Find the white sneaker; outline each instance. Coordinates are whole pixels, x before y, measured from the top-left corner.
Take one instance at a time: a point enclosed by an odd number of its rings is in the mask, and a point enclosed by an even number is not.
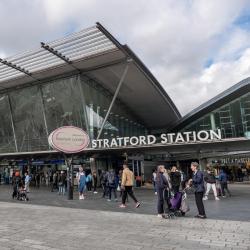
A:
[[[109,200],[108,198],[107,201],[111,202],[110,198]]]
[[[157,195],[157,192],[155,192],[155,195]]]
[[[157,217],[159,218],[163,218],[162,214],[158,214]]]
[[[97,194],[99,192],[95,191],[94,194]]]
[[[203,199],[204,201],[209,199],[208,198],[206,195],[204,198],[203,196]]]
[[[215,197],[215,200],[221,200],[217,197]]]

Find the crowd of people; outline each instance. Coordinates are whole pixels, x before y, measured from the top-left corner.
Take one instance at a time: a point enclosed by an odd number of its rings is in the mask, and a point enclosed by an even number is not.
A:
[[[177,208],[183,216],[189,209],[188,206],[185,202],[184,208],[181,208],[187,189],[193,188],[195,196],[195,201],[197,206],[198,212],[197,218],[206,218],[206,215],[203,201],[208,200],[211,189],[213,190],[214,199],[218,201],[220,200],[219,196],[226,197],[226,191],[228,196],[232,196],[228,188],[228,176],[223,169],[220,170],[219,175],[216,176],[212,168],[208,165],[205,171],[199,171],[199,163],[192,162],[190,167],[192,171],[192,178],[188,178],[186,174],[173,165],[171,169],[166,169],[164,165],[160,165],[152,172],[152,181],[154,188],[155,195],[157,195],[157,207],[158,217],[166,217]],[[102,198],[106,198],[109,203],[112,199],[117,202],[119,197],[121,200],[120,208],[125,208],[129,195],[135,203],[136,208],[140,207],[141,203],[136,199],[133,189],[134,183],[136,179],[133,173],[129,168],[127,164],[123,164],[123,169],[117,173],[113,168],[108,171],[102,170],[98,175],[96,171],[85,171],[83,167],[79,167],[79,172],[77,172],[76,177],[79,195],[79,200],[84,200],[86,192],[92,192],[96,195],[99,184],[102,189]],[[57,191],[58,195],[65,195],[67,188],[67,176],[65,171],[55,171],[48,180],[48,187],[51,183],[51,192]],[[32,178],[26,171],[22,179],[19,172],[15,172],[13,179],[13,198],[17,196],[20,193],[30,193],[30,183]],[[37,180],[40,178],[39,174],[35,174],[36,186],[39,187],[40,181]],[[174,202],[179,203],[179,205],[172,205]]]
[[[158,197],[157,209],[158,213],[158,217],[164,217],[168,214],[173,210],[173,204],[174,200],[181,199],[183,193],[188,189],[192,188],[194,192],[195,196],[195,200],[198,211],[197,218],[206,219],[206,215],[204,206],[203,201],[208,200],[209,193],[212,188],[215,200],[218,201],[221,199],[218,196],[226,197],[226,192],[229,197],[232,195],[228,188],[228,176],[225,171],[226,170],[221,169],[217,177],[212,170],[212,168],[208,165],[205,171],[200,171],[198,162],[192,162],[191,165],[192,174],[192,178],[189,179],[183,172],[178,170],[176,166],[174,166],[169,170],[165,169],[164,165],[159,165],[157,169],[153,172],[152,177],[154,188],[155,193]],[[181,210],[181,200],[179,207],[180,212],[186,213]],[[180,193],[180,189],[182,190]]]

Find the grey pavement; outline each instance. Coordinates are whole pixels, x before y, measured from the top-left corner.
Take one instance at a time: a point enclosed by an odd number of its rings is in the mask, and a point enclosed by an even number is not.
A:
[[[0,249],[3,250],[75,250],[81,249],[102,250],[124,249],[133,250],[146,250],[153,249],[160,250],[173,249],[177,250],[186,249],[198,249],[202,250],[213,249],[241,249],[250,250],[250,222],[211,219],[203,220],[191,218],[179,218],[168,220],[158,218],[154,215],[81,209],[57,207],[56,206],[26,205],[23,203],[0,202]]]
[[[209,197],[209,200],[204,202],[208,218],[213,219],[244,221],[250,221],[250,185],[232,184],[228,186],[230,187],[233,196],[229,198],[223,198],[219,201],[215,201],[211,193]],[[77,192],[74,193],[74,200],[70,201],[69,202],[65,196],[58,196],[57,192],[52,192],[47,188],[36,189],[31,187],[31,192],[29,195],[30,201],[25,203],[25,205],[31,204],[73,208],[84,209],[119,212],[122,210],[118,206],[121,202],[109,202],[105,199],[100,198],[102,197],[101,190],[98,194],[94,194],[91,192],[86,194],[86,199],[79,202]],[[142,189],[135,189],[135,193],[137,197],[142,203],[141,207],[138,209],[134,209],[134,204],[130,198],[128,205],[129,206],[121,212],[142,214],[156,214],[156,201],[157,199],[152,190]],[[11,199],[12,187],[10,186],[0,185],[0,201],[10,202],[19,204],[24,202],[22,202]],[[194,196],[191,192],[188,196],[188,198],[191,210],[186,216],[192,218],[197,212],[194,200]]]

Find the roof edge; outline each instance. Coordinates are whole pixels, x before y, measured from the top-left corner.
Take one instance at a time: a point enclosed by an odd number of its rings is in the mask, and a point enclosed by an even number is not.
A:
[[[223,102],[229,102],[236,98],[240,97],[241,96],[246,93],[245,90],[249,90],[250,92],[250,77],[248,77],[235,84],[224,91],[220,93],[214,97],[200,105],[196,108],[191,111],[184,116],[171,127],[171,130],[177,129],[180,127],[186,126],[192,119],[196,119],[218,108],[223,105]]]

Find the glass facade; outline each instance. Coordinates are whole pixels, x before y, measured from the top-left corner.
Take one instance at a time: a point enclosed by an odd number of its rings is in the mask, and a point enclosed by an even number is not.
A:
[[[62,126],[73,125],[81,128],[88,132],[91,138],[96,138],[103,122],[113,96],[99,83],[92,79],[78,75],[73,76],[51,81],[43,84],[11,91],[0,95],[0,153],[19,152],[45,151],[49,150],[48,139],[48,135],[55,129]],[[116,101],[106,122],[100,138],[108,138],[124,136],[142,135],[146,133],[146,129],[123,103]]]
[[[234,100],[207,114],[206,115],[183,128],[182,131],[195,131],[215,129],[221,129],[223,139],[224,138],[246,137],[250,137],[250,93],[248,93]]]

